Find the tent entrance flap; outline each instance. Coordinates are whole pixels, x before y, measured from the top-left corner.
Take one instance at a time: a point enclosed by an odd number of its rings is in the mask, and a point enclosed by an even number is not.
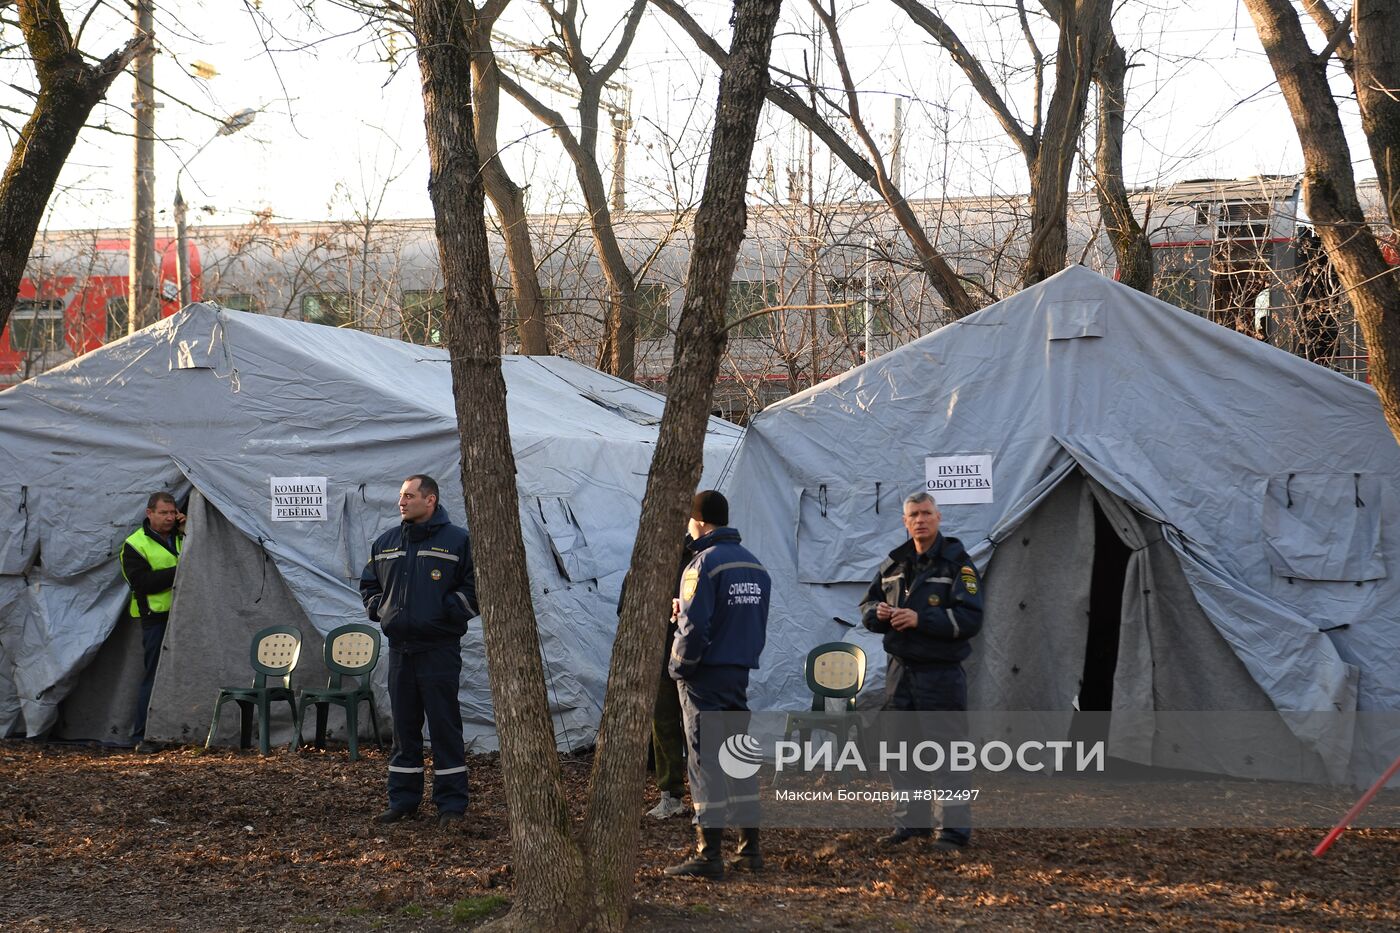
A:
[[[1078,708],[1083,711],[1111,711],[1122,623],[1123,594],[1131,551],[1121,540],[1098,502],[1093,501],[1095,533],[1092,570],[1089,595],[1089,620],[1083,667],[1078,698]]]

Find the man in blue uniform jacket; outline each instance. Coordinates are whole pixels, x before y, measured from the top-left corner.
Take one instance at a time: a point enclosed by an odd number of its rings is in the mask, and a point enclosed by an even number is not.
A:
[[[699,714],[713,712],[748,712],[747,691],[750,671],[758,667],[765,642],[771,590],[770,577],[754,555],[740,545],[740,533],[729,526],[728,502],[718,491],[708,490],[696,494],[688,527],[693,555],[682,575],[679,595],[674,604],[677,626],[669,664],[670,675],[678,684],[688,760],[687,768],[697,827],[697,846],[693,857],[665,869],[666,876],[722,877],[725,868],[721,857],[724,825],[740,826],[740,844],[730,867],[738,871],[761,871],[763,862],[759,847],[757,778],[729,781],[714,760],[706,760],[701,749]]]
[[[883,645],[888,658],[885,710],[939,712],[931,738],[946,747],[947,742],[965,738],[965,721],[960,714],[966,711],[967,686],[961,662],[971,654],[970,641],[982,627],[983,599],[977,571],[959,540],[940,534],[941,516],[934,500],[927,492],[916,492],[904,499],[903,522],[911,538],[890,553],[877,572],[861,605],[863,623],[870,631],[883,634]],[[895,810],[896,829],[882,841],[885,846],[899,846],[914,838],[931,836],[929,801],[914,799],[922,788],[916,774],[896,770],[891,777],[895,790],[904,792]],[[933,846],[941,851],[959,851],[971,840],[971,808],[962,802],[944,806],[941,833]],[[945,789],[955,794],[966,789],[965,774],[944,770],[937,775]]]
[[[392,711],[394,743],[388,770],[389,807],[375,818],[378,823],[392,823],[415,815],[422,797],[424,781],[423,728],[425,717],[431,734],[434,767],[433,798],[441,827],[462,822],[468,803],[468,779],[458,696],[461,668],[460,641],[477,609],[474,574],[469,535],[466,530],[451,523],[439,500],[439,486],[433,478],[420,474],[409,477],[400,488],[399,505],[402,524],[381,534],[372,546],[370,559],[362,574],[359,586],[369,619],[379,623],[389,645],[389,689]]]

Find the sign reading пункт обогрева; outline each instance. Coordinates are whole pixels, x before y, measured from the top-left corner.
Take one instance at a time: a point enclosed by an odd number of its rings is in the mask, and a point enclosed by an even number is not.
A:
[[[326,494],[327,477],[271,477],[271,519],[275,522],[298,521],[316,521],[323,522],[327,520]]]
[[[993,503],[992,454],[959,454],[950,456],[926,457],[926,489],[940,505]]]

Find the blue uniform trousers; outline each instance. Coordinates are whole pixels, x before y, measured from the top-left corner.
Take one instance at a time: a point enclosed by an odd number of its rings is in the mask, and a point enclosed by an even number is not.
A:
[[[755,828],[759,825],[759,805],[757,776],[735,780],[725,774],[715,757],[718,742],[714,736],[709,737],[709,747],[702,750],[700,713],[722,712],[745,714],[723,717],[727,726],[747,728],[748,714],[747,691],[750,669],[737,666],[702,666],[678,684],[687,756],[687,772],[695,814],[695,822],[706,828],[738,827]]]
[[[468,779],[458,696],[461,668],[460,648],[456,643],[410,653],[390,648],[388,682],[392,711],[394,744],[389,762],[388,791],[390,808],[410,812],[417,809],[423,796],[424,774],[423,724],[426,718],[431,737],[434,768],[433,801],[439,813],[463,813],[468,805]]]
[[[890,656],[887,672],[885,711],[939,713],[931,718],[920,739],[937,742],[947,751],[949,742],[967,740],[967,727],[965,714],[967,697],[966,676],[959,662],[911,667]],[[924,829],[932,826],[930,789],[926,774],[911,768],[892,772],[891,779],[893,789],[908,796],[896,804],[895,821],[898,828]],[[967,803],[945,803],[941,808],[941,837],[964,844],[971,840],[971,810]],[[965,791],[970,785],[968,772],[949,770],[945,754],[944,766],[934,773],[934,786],[941,790],[953,792]],[[901,728],[901,733],[907,736],[910,730]]]
[[[161,648],[167,627],[167,620],[152,622],[141,622],[144,668],[133,725],[132,740],[137,743],[144,740],[148,709],[153,689],[154,680],[160,657]]]

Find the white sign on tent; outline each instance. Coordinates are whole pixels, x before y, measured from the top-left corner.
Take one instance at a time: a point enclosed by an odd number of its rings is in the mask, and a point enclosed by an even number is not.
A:
[[[992,503],[994,491],[991,454],[959,454],[957,455],[926,458],[926,489],[940,505]]]
[[[312,521],[323,522],[327,520],[326,496],[327,477],[294,476],[290,477],[271,477],[271,519],[275,522],[298,521]]]

